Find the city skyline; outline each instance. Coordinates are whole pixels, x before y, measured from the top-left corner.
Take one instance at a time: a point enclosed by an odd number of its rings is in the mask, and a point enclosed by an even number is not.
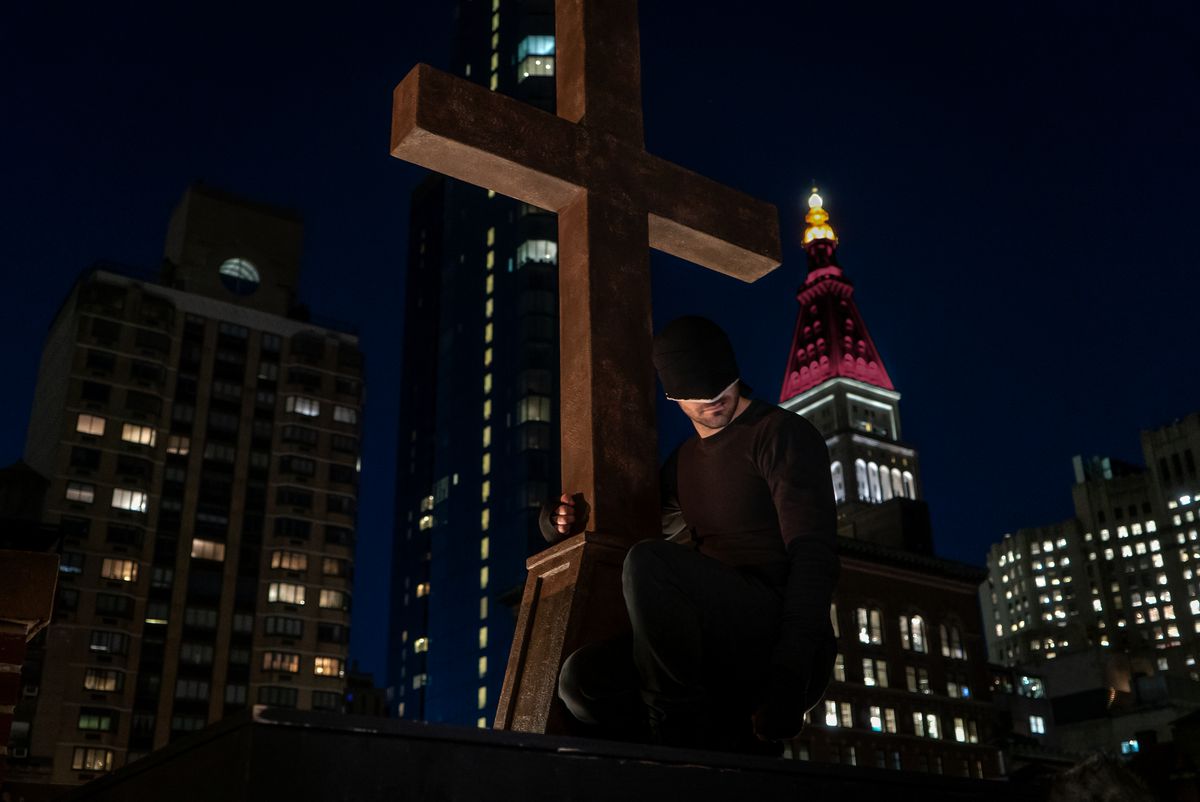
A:
[[[907,438],[921,448],[937,554],[978,565],[1005,531],[1069,516],[1070,456],[1097,453],[1138,461],[1137,429],[1156,426],[1195,410],[1200,378],[1185,370],[1188,302],[1198,283],[1188,266],[1186,187],[1200,177],[1200,165],[1185,143],[1198,112],[1181,102],[1197,71],[1163,19],[1069,16],[1062,3],[1027,31],[1018,12],[994,19],[807,19],[803,9],[750,8],[736,18],[680,20],[680,3],[661,3],[641,11],[647,147],[663,156],[780,205],[785,265],[754,286],[685,270],[668,257],[654,256],[655,324],[687,311],[708,314],[729,328],[749,382],[763,400],[774,401],[782,381],[803,267],[799,236],[810,179],[816,177],[843,242],[841,257],[882,355],[903,397]],[[387,157],[389,91],[418,59],[447,68],[454,21],[446,7],[355,20],[352,32],[330,37],[315,19],[296,18],[281,37],[268,17],[241,18],[226,30],[220,18],[142,18],[135,26],[97,20],[96,50],[67,30],[59,50],[28,51],[38,33],[9,50],[28,79],[5,90],[19,162],[4,198],[5,278],[24,292],[5,294],[6,360],[12,367],[0,452],[6,464],[21,456],[38,354],[49,322],[78,273],[102,257],[155,270],[173,198],[198,175],[227,190],[300,210],[309,233],[301,295],[362,329],[368,380],[355,645],[364,668],[382,675],[396,434],[403,272],[408,196],[423,172]],[[659,402],[660,451],[688,434],[682,415]],[[112,45],[175,41],[166,51]]]

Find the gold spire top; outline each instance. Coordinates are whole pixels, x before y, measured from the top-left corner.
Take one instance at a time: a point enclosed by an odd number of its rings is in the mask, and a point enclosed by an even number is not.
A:
[[[804,218],[808,224],[805,230],[802,244],[806,246],[813,241],[822,239],[837,243],[837,238],[835,232],[828,224],[829,214],[823,209],[823,201],[816,186],[813,186],[808,202],[809,210]]]

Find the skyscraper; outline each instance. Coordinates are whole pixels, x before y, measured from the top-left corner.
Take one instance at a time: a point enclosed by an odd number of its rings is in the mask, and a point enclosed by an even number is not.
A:
[[[25,453],[26,462],[50,481],[43,517],[62,531],[60,584],[53,624],[30,652],[13,739],[24,757],[11,763],[13,780],[68,785],[111,771],[180,736],[254,703],[305,709],[341,709],[348,642],[363,372],[356,335],[314,323],[296,298],[302,227],[296,215],[196,185],[187,191],[169,222],[163,268],[158,279],[103,265],[80,276],[53,322],[43,351]]]
[[[838,239],[816,188],[810,196],[803,242],[809,270],[797,294],[799,310],[780,396],[780,406],[808,418],[824,435],[831,459],[831,480],[838,509],[840,576],[830,612],[839,644],[833,679],[822,702],[810,714],[807,729],[789,746],[791,756],[833,762],[978,777],[1003,775],[1005,766],[993,742],[1001,727],[1001,716],[987,703],[992,679],[987,666],[975,589],[983,574],[981,569],[936,557],[933,552],[927,504],[922,498],[917,450],[901,439],[900,398],[854,300],[854,287],[837,262]]]
[[[536,522],[539,505],[558,491],[558,361],[556,216],[476,187],[434,175],[414,193],[410,225],[403,376],[399,432],[389,676],[394,712],[405,718],[490,726],[504,675],[528,555],[542,545]],[[468,79],[553,113],[554,109],[554,22],[552,0],[462,0],[458,7],[458,39],[453,69]]]
[[[1140,434],[1146,467],[1106,458],[1074,458],[1074,518],[1044,526],[1019,529],[992,546],[988,556],[988,579],[979,589],[992,661],[1009,665],[1035,666],[1069,652],[1103,646],[1144,659],[1150,670],[1200,681],[1200,596],[1196,564],[1200,557],[1200,484],[1195,455],[1200,452],[1200,413],[1191,413],[1182,419]]]

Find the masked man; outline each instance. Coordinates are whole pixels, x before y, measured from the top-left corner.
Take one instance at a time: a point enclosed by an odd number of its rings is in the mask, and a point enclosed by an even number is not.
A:
[[[836,518],[827,447],[819,431],[803,417],[747,396],[729,339],[713,321],[691,315],[671,322],[655,337],[653,359],[664,390],[692,422],[697,434],[677,447],[661,469],[664,538],[635,543],[624,561],[622,581],[632,631],[618,639],[586,645],[568,657],[559,676],[559,696],[574,716],[613,737],[647,739],[661,744],[776,754],[781,747],[764,742],[787,740],[802,730],[804,714],[822,699],[838,651],[830,619],[830,604],[840,565],[835,549]],[[564,494],[558,506],[544,505],[540,527],[549,541],[583,529],[586,520],[579,498]]]

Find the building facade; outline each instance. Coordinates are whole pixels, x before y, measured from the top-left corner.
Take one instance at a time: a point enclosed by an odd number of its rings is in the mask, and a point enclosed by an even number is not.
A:
[[[1153,670],[1200,681],[1200,602],[1196,562],[1200,559],[1200,482],[1194,457],[1200,450],[1200,412],[1182,419],[1140,435],[1146,468],[1106,458],[1074,459],[1075,481],[1072,491],[1076,517],[1050,525],[1021,529],[991,547],[988,557],[988,579],[979,589],[991,660],[1007,665],[1038,665],[1073,651],[1110,648],[1147,661]]]
[[[997,777],[1006,771],[998,741],[1008,726],[991,701],[992,688],[976,593],[983,570],[934,556],[928,510],[922,497],[918,451],[901,438],[900,398],[854,300],[852,283],[837,263],[837,238],[816,188],[810,196],[804,242],[809,271],[798,293],[799,311],[781,392],[780,406],[808,418],[825,436],[831,459],[831,478],[838,507],[840,574],[831,614],[840,645],[833,678],[823,701],[808,714],[806,730],[789,745],[788,755],[805,759],[973,777]]]
[[[42,357],[24,459],[49,481],[42,518],[62,533],[60,580],[53,625],[37,641],[23,678],[22,758],[11,763],[13,780],[71,785],[108,772],[236,710],[258,703],[303,709],[341,709],[347,652],[362,413],[363,362],[356,335],[314,324],[296,300],[302,226],[296,216],[198,185],[189,189],[170,220],[162,273],[156,280],[115,269],[92,269],[78,279],[51,326]]]
[[[406,718],[490,727],[504,676],[528,556],[544,546],[535,521],[542,502],[556,494],[559,481],[557,267],[556,216],[477,187],[434,176],[414,193],[410,224],[404,357],[398,451],[397,500],[388,678],[393,714]],[[462,0],[458,7],[458,35],[454,69],[461,76],[553,113],[554,109],[554,22],[552,0]]]

